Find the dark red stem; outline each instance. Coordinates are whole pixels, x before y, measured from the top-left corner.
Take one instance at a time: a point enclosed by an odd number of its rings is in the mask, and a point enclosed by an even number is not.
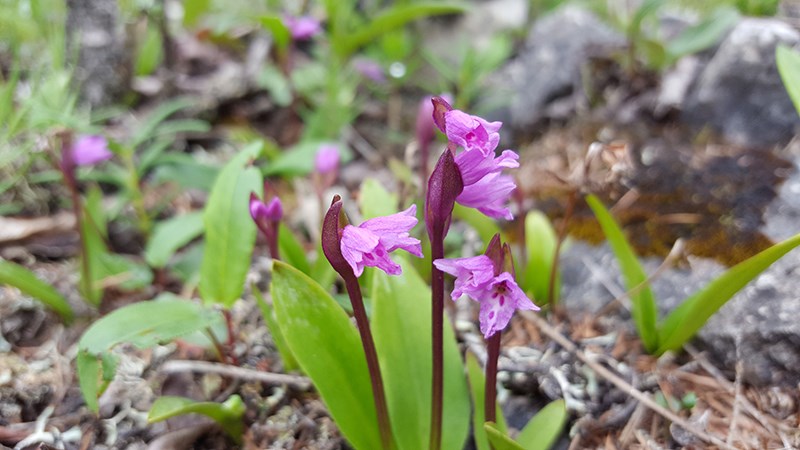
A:
[[[377,354],[365,308],[359,283],[357,278],[352,272],[348,274],[342,274],[348,292],[364,350],[370,376],[382,445],[385,450],[393,449],[393,444],[390,421],[381,373]]]
[[[444,311],[444,273],[432,265],[432,387],[431,429],[429,445],[430,450],[439,450],[441,446],[442,413],[443,393],[443,333]],[[444,258],[444,237],[442,232],[434,236],[431,243],[432,261]]]
[[[487,339],[487,357],[485,382],[484,417],[486,422],[496,422],[496,394],[497,370],[500,347],[501,339],[501,333],[497,332]]]

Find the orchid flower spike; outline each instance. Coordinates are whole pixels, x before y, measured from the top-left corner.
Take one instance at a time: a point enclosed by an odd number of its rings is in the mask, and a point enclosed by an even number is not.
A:
[[[367,220],[358,226],[347,224],[343,226],[340,222],[341,201],[335,200],[327,214],[323,226],[323,250],[329,261],[337,272],[349,270],[358,277],[362,275],[365,266],[376,267],[391,275],[398,275],[402,273],[401,266],[388,257],[390,253],[400,248],[418,257],[423,257],[420,240],[410,236],[409,231],[417,224],[415,204],[399,213]]]
[[[461,175],[463,188],[456,200],[460,204],[477,209],[484,214],[495,219],[514,219],[507,205],[510,197],[516,188],[516,183],[512,177],[503,173],[504,169],[519,168],[518,154],[511,150],[504,150],[499,157],[494,154],[499,143],[499,132],[502,122],[489,122],[484,119],[454,109],[442,98],[435,96],[432,100],[433,108],[433,119],[438,128],[447,136],[450,149],[463,148],[455,157],[455,162]]]
[[[499,238],[495,238],[485,254],[473,257],[452,259],[438,259],[432,263],[440,270],[455,276],[455,287],[451,296],[454,301],[464,295],[480,303],[479,323],[481,331],[487,339],[505,328],[516,310],[539,310],[516,283],[513,274],[513,264],[507,245],[500,249]]]

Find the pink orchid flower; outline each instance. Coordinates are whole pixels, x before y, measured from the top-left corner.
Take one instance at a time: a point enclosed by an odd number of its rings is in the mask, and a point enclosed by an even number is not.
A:
[[[421,245],[419,240],[410,236],[409,231],[417,224],[416,213],[416,206],[413,205],[404,211],[392,215],[370,219],[357,226],[347,225],[342,229],[340,246],[342,255],[357,277],[363,273],[364,267],[370,266],[378,268],[391,275],[398,275],[402,273],[401,266],[390,259],[389,253],[398,249],[404,250],[418,257],[423,257]]]

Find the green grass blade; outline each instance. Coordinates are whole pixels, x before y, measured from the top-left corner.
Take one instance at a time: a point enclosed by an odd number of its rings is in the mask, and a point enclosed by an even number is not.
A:
[[[67,324],[73,320],[73,310],[65,298],[54,288],[49,284],[41,280],[32,272],[24,267],[9,261],[0,259],[0,283],[14,286],[24,294],[37,299],[60,315]]]
[[[599,199],[590,194],[586,198],[587,203],[593,211],[619,263],[627,289],[632,290],[647,282],[648,277],[623,233],[621,229],[612,216]],[[657,312],[655,298],[648,284],[631,293],[632,313],[635,324],[645,348],[649,353],[657,349],[659,341],[657,331]]]
[[[784,45],[779,45],[776,50],[776,63],[785,87],[794,104],[796,110],[800,113],[800,52],[792,49]]]
[[[660,331],[661,341],[657,351],[658,355],[670,350],[678,350],[705,324],[707,320],[733,296],[772,264],[800,244],[800,233],[761,252],[729,269],[698,292],[687,299],[663,321]]]

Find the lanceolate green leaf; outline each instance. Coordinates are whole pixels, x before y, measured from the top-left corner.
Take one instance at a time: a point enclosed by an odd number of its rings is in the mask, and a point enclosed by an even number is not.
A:
[[[432,368],[431,343],[431,323],[430,290],[403,254],[392,257],[402,265],[403,273],[399,276],[388,276],[378,271],[373,272],[372,289],[372,328],[381,366],[392,425],[399,450],[414,450],[426,448],[429,440],[430,428],[431,389],[430,380]],[[443,449],[463,449],[469,429],[470,403],[462,362],[452,327],[445,319],[444,336],[444,390],[442,437],[441,445]]]
[[[495,450],[527,450],[498,429],[496,424],[487,421],[483,426],[489,441],[494,449]]]
[[[687,299],[663,321],[659,334],[661,340],[656,353],[661,354],[669,350],[677,350],[701,328],[711,316],[733,296],[773,263],[800,244],[800,233],[761,252],[731,268],[691,297]]]
[[[0,259],[0,283],[10,285],[16,287],[24,294],[39,300],[60,315],[65,322],[70,322],[73,318],[73,312],[71,307],[67,301],[57,290],[47,283],[39,279],[35,274],[24,267],[9,261]]]
[[[557,243],[557,235],[546,215],[538,211],[530,211],[525,219],[525,241],[527,257],[527,264],[524,271],[523,287],[527,293],[531,295],[537,305],[544,305],[550,298],[558,300],[560,293],[560,275],[557,261],[554,261]],[[553,295],[549,295],[550,281],[553,270],[556,270]]]
[[[221,318],[218,313],[208,310],[195,303],[180,299],[170,294],[164,294],[155,300],[136,303],[120,308],[96,321],[88,328],[79,341],[78,372],[81,390],[90,409],[97,412],[97,396],[104,390],[99,380],[102,365],[103,380],[108,381],[113,377],[113,359],[108,351],[119,343],[128,342],[140,348],[144,348],[160,343],[167,342],[196,331],[212,327]]]
[[[394,214],[398,212],[398,205],[397,196],[388,192],[375,178],[368,178],[361,184],[360,195],[360,200],[361,212],[365,221],[372,218]]]
[[[311,275],[311,267],[303,245],[297,239],[290,228],[280,222],[278,239],[279,241],[279,249],[281,257],[285,261],[307,275]]]
[[[566,423],[568,416],[564,400],[560,399],[550,403],[540,410],[526,425],[515,440],[526,450],[547,450],[551,448],[560,435]]]
[[[687,28],[667,45],[667,52],[672,60],[676,60],[683,56],[699,52],[716,44],[723,37],[725,33],[737,23],[740,16],[738,10],[731,6],[725,6],[716,9],[709,17],[697,24]]]
[[[342,433],[357,450],[381,449],[381,444],[369,375],[358,332],[340,306],[313,280],[296,269],[277,260],[274,264],[271,291],[278,322],[288,345],[305,373],[311,378]]]
[[[625,281],[626,287],[629,291],[635,290],[630,294],[632,305],[632,316],[643,343],[648,352],[654,352],[658,346],[658,338],[656,325],[657,319],[657,312],[655,298],[648,284],[643,286],[642,284],[647,282],[648,277],[619,226],[606,208],[595,196],[590,194],[586,198],[587,203],[593,211],[619,263]]]
[[[468,208],[458,204],[456,204],[453,211],[453,217],[458,218],[464,221],[476,230],[484,244],[488,244],[494,235],[501,232],[501,237],[504,236],[499,227],[496,221],[484,215],[474,208]]]
[[[256,227],[249,213],[249,193],[254,192],[260,196],[263,189],[260,172],[250,164],[261,152],[261,143],[256,143],[245,148],[225,166],[216,180],[204,212],[205,238],[205,246],[203,262],[201,268],[200,294],[206,303],[217,303],[229,308],[239,298],[243,290],[245,278],[249,268],[256,237]]]
[[[471,353],[467,351],[466,360],[466,365],[472,397],[473,411],[473,425],[474,439],[478,450],[490,450],[489,441],[483,425],[485,421],[484,413],[485,409],[485,375],[476,357]],[[507,429],[502,410],[498,403],[496,415],[496,428],[503,433],[507,433]]]
[[[243,426],[242,417],[245,411],[245,406],[241,398],[234,394],[223,403],[211,402],[199,402],[188,398],[173,396],[167,396],[159,397],[153,404],[148,414],[148,422],[152,423],[168,419],[180,415],[196,413],[207,416],[219,424],[228,435],[237,442],[241,442],[243,435]]]
[[[152,267],[157,268],[161,268],[165,266],[176,251],[203,233],[203,215],[200,211],[187,214],[180,215],[158,223],[155,227],[153,234],[147,244],[144,256],[147,263]]]
[[[285,339],[277,321],[273,306],[266,301],[258,288],[253,284],[251,289],[256,299],[263,318],[275,345],[281,357],[283,364],[283,372],[289,372],[298,369],[299,366]]]
[[[778,69],[784,85],[790,96],[794,104],[796,111],[800,112],[800,52],[789,48],[784,45],[779,45],[776,50],[776,61]]]

